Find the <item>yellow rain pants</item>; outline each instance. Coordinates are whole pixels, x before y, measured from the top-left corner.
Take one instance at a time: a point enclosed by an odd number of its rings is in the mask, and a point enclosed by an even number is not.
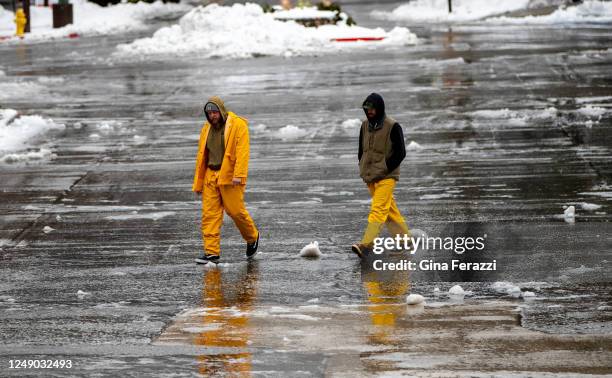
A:
[[[367,245],[372,245],[375,239],[379,234],[384,224],[386,224],[390,233],[394,236],[399,234],[401,238],[405,234],[411,236],[410,231],[398,208],[393,196],[393,192],[396,182],[394,178],[389,178],[372,183],[367,184],[372,198],[370,212],[368,218],[368,224],[361,243]]]
[[[244,194],[246,185],[219,185],[219,171],[215,171],[207,169],[205,175],[202,193],[202,219],[201,228],[205,253],[211,255],[220,255],[220,233],[223,221],[223,211],[225,211],[233,220],[243,238],[248,243],[256,242],[258,235],[258,231],[244,204]]]

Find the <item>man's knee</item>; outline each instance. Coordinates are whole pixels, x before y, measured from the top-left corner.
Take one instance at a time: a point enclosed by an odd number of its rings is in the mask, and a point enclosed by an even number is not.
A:
[[[248,214],[245,208],[243,207],[234,207],[226,209],[226,212],[230,218],[235,219],[241,219],[245,218]]]

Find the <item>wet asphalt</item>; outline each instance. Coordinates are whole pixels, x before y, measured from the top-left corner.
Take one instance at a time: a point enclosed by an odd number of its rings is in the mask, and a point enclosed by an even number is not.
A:
[[[116,45],[153,32],[25,45],[0,45],[0,62],[9,79],[36,83],[39,77],[58,78],[36,94],[3,100],[2,106],[66,123],[66,131],[50,133],[44,143],[58,155],[48,162],[0,165],[0,314],[0,367],[2,375],[89,376],[187,376],[210,375],[303,376],[364,376],[384,374],[546,375],[611,374],[611,257],[612,112],[597,118],[579,112],[586,104],[610,109],[612,59],[610,25],[548,26],[467,25],[409,25],[422,41],[418,46],[359,50],[305,57],[232,60],[187,58],[126,61],[112,57]],[[497,262],[497,272],[422,271],[381,274],[349,253],[349,245],[358,240],[367,220],[369,195],[358,175],[356,152],[358,130],[341,123],[364,116],[358,105],[373,90],[385,96],[388,112],[402,124],[407,143],[414,140],[423,148],[408,151],[394,196],[410,227],[434,236],[486,236],[485,251],[460,254],[420,250],[411,260]],[[230,109],[250,119],[251,155],[246,204],[261,232],[261,253],[254,262],[245,262],[243,241],[229,218],[225,218],[222,243],[223,264],[213,269],[196,266],[192,260],[201,250],[199,201],[190,191],[203,101],[212,94],[222,95]],[[72,359],[71,370],[8,370],[10,359]],[[494,281],[509,281],[537,294],[529,302],[491,289]],[[365,27],[382,24],[368,16],[369,3],[352,3],[346,7]],[[317,239],[324,255],[315,261],[298,257],[300,248]],[[308,131],[304,137],[290,140],[279,139],[277,130],[291,124]],[[473,293],[460,300],[444,294],[456,283]],[[426,306],[405,306],[408,292],[426,296]],[[575,222],[563,219],[563,205],[577,206]],[[583,201],[602,206],[596,210],[582,210]],[[395,261],[404,257],[390,254],[383,258]],[[111,121],[104,133],[96,126]]]

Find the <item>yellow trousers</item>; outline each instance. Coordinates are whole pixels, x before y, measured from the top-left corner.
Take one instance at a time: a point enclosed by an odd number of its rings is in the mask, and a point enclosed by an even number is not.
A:
[[[204,184],[202,194],[202,217],[201,228],[205,253],[211,255],[220,255],[220,233],[223,221],[223,212],[225,211],[233,220],[244,240],[249,243],[255,242],[258,236],[258,232],[253,221],[245,207],[244,202],[245,185],[218,185],[219,171],[214,171],[207,168],[204,180]]]
[[[368,224],[362,240],[362,244],[371,245],[380,232],[385,223],[392,235],[401,235],[402,238],[404,234],[411,236],[409,229],[397,206],[393,195],[393,191],[397,180],[390,178],[367,184],[372,198],[370,212],[368,218]]]

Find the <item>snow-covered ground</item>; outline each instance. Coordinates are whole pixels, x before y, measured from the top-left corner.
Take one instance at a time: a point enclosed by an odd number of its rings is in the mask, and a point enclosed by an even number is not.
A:
[[[518,17],[517,18],[507,17],[498,17],[487,21],[497,23],[524,24],[554,24],[577,23],[591,23],[612,22],[612,2],[608,1],[591,0],[587,0],[577,6],[563,7],[558,9],[550,15]]]
[[[131,43],[118,46],[117,56],[142,57],[165,54],[176,55],[184,55],[197,53],[206,57],[235,58],[247,58],[265,55],[279,56],[314,55],[348,47],[370,47],[374,45],[408,45],[417,43],[417,37],[406,28],[396,27],[389,31],[379,28],[374,29],[356,26],[338,25],[324,25],[317,28],[308,28],[291,21],[287,22],[276,20],[272,14],[264,12],[258,4],[247,3],[230,6],[221,6],[214,4],[204,7],[198,7],[182,17],[178,24],[160,29],[150,38],[139,39]],[[339,43],[332,40],[345,38],[382,38],[383,41]]]
[[[448,0],[416,0],[400,6],[391,11],[375,11],[371,14],[376,18],[397,21],[430,22],[461,22],[481,20],[491,17],[488,22],[497,23],[530,24],[580,23],[589,22],[612,22],[612,2],[599,0],[586,0],[582,3],[575,6],[566,6],[562,5],[555,11],[548,15],[517,17],[494,17],[504,13],[535,8],[545,6],[557,6],[561,2],[553,0],[544,1],[522,0],[499,0],[494,2],[485,0],[453,0],[453,13],[448,13]]]
[[[453,13],[448,13],[448,0],[416,0],[400,6],[390,12],[378,11],[373,12],[373,17],[398,21],[408,20],[413,21],[431,21],[435,22],[450,21],[466,21],[477,20],[492,15],[526,8],[530,0],[499,0],[494,2],[487,0],[453,0]]]
[[[94,3],[83,0],[72,0],[73,8],[74,24],[68,25],[62,28],[52,29],[52,9],[47,7],[31,7],[31,16],[32,20],[31,33],[27,33],[24,39],[26,41],[36,41],[66,37],[70,35],[100,35],[122,33],[145,28],[147,20],[159,17],[167,17],[173,15],[179,15],[188,11],[191,7],[184,4],[163,3],[160,1],[150,4],[142,2],[136,3],[123,2],[114,6],[102,7]],[[0,36],[11,36],[15,34],[14,13],[0,7]]]

